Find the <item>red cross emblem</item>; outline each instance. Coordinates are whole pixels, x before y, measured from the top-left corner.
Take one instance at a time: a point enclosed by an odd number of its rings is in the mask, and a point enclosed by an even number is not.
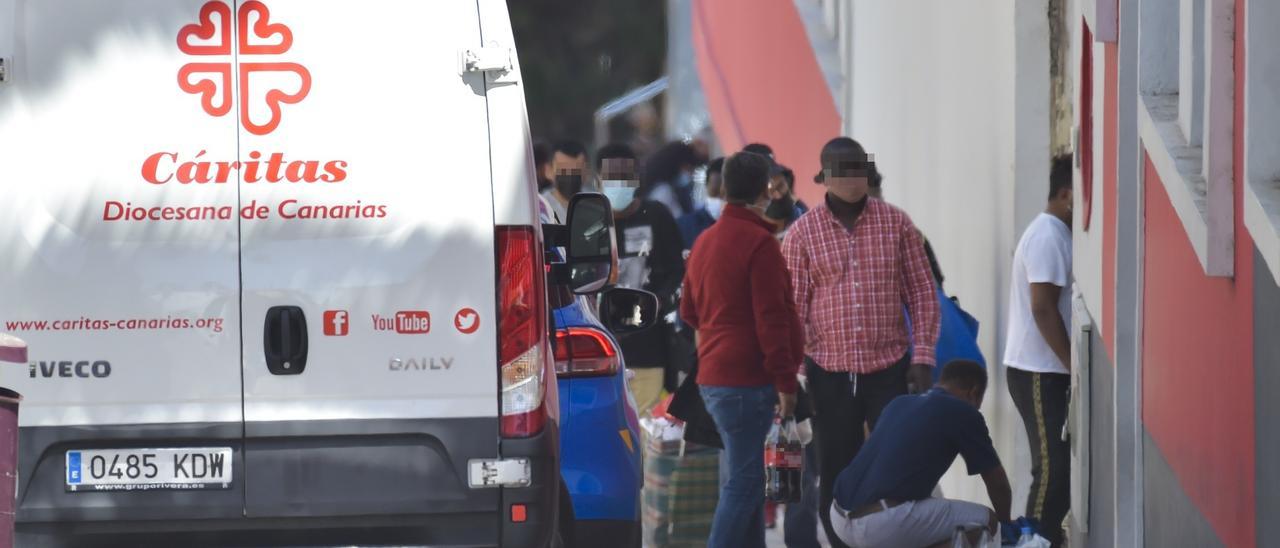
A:
[[[239,115],[242,126],[253,135],[265,135],[275,130],[282,121],[282,104],[297,104],[310,92],[311,78],[309,71],[301,64],[274,60],[287,53],[293,45],[293,34],[287,25],[271,22],[269,8],[259,0],[249,0],[240,6],[235,23],[237,38],[234,42],[235,52],[241,56],[238,73],[240,101]],[[231,7],[222,1],[215,0],[207,3],[200,10],[198,23],[186,25],[177,34],[178,49],[189,55],[207,57],[208,61],[186,63],[178,72],[179,87],[186,92],[201,97],[202,108],[211,116],[220,117],[229,113],[233,106],[232,94],[233,76],[233,31]],[[295,90],[269,89],[261,99],[266,103],[270,116],[265,122],[259,123],[250,116],[250,104],[259,99],[250,97],[250,83],[256,75],[264,75],[269,73],[297,75],[300,82]]]

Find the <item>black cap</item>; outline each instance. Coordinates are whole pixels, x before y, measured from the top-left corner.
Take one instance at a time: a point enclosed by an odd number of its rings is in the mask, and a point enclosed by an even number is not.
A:
[[[770,170],[769,174],[771,178],[772,177],[780,175],[784,173],[787,169],[786,167],[771,159],[770,160]]]

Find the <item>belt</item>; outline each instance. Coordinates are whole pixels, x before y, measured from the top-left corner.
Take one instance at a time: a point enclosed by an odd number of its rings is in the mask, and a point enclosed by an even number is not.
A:
[[[892,499],[882,499],[878,501],[857,507],[852,511],[847,511],[843,509],[837,504],[832,505],[838,515],[848,520],[854,520],[899,506],[905,502]]]

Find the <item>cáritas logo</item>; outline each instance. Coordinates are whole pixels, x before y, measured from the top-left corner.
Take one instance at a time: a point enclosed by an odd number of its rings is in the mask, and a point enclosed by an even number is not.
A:
[[[282,117],[282,104],[298,104],[308,95],[311,85],[311,74],[302,64],[274,60],[263,62],[263,56],[279,57],[289,52],[293,43],[293,34],[288,26],[270,21],[270,11],[262,1],[250,0],[240,5],[236,22],[239,37],[235,42],[235,51],[238,55],[239,113],[241,125],[249,132],[256,135],[268,135],[280,125]],[[233,36],[231,7],[223,1],[215,0],[205,4],[200,11],[198,23],[185,25],[177,35],[178,49],[187,54],[211,59],[187,63],[178,72],[179,87],[187,93],[200,96],[203,109],[210,115],[216,117],[224,116],[232,110]],[[271,89],[263,96],[271,116],[263,123],[256,123],[251,116],[250,84],[255,78],[269,73],[295,75],[301,81],[295,90]]]
[[[183,26],[177,34],[177,46],[182,53],[199,58],[183,65],[177,75],[179,88],[186,93],[199,96],[202,109],[212,117],[226,117],[238,103],[240,125],[251,134],[262,136],[275,131],[283,121],[283,105],[300,103],[309,94],[312,83],[311,72],[301,64],[277,59],[291,51],[294,39],[292,31],[287,25],[271,21],[271,12],[261,0],[251,0],[240,4],[236,18],[232,21],[232,7],[222,0],[213,0],[202,6],[196,23]],[[148,156],[141,165],[141,177],[153,186],[173,182],[184,185],[225,184],[239,180],[245,183],[339,183],[347,179],[348,162],[341,160],[326,161],[288,158],[281,152],[267,153],[251,150],[238,160],[205,158],[205,149],[192,154],[171,150],[162,150]],[[291,79],[298,81],[296,87],[289,89],[269,87],[261,97],[252,95],[251,82],[287,82]],[[238,82],[238,93],[233,93],[234,82]],[[265,120],[258,118],[263,112],[269,114]],[[254,108],[264,103],[266,108]]]

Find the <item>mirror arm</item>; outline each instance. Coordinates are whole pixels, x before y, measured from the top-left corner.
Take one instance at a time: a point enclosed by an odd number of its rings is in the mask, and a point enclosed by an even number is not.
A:
[[[551,263],[550,268],[547,274],[547,283],[550,285],[570,285],[572,282],[571,276],[572,270],[572,266],[567,263]]]
[[[569,233],[568,226],[559,224],[542,224],[544,246],[549,250],[560,247],[567,247],[569,243]]]

